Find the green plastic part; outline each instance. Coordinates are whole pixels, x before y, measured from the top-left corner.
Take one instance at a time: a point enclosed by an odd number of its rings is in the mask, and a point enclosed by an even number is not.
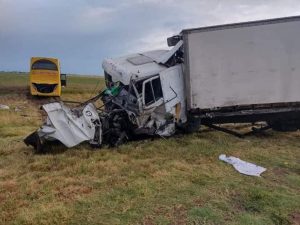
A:
[[[120,87],[118,86],[114,86],[109,89],[108,87],[104,92],[105,94],[113,96],[117,96],[118,95],[120,91]]]

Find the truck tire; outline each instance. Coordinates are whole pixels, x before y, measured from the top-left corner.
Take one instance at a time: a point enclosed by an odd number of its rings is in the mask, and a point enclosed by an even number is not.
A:
[[[187,124],[184,129],[186,133],[193,133],[199,131],[201,126],[201,121],[200,117],[196,116],[188,116],[188,119]]]

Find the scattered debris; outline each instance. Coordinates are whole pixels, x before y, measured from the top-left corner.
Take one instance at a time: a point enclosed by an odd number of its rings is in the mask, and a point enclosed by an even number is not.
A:
[[[6,105],[0,104],[0,110],[9,110],[10,108],[10,107]]]
[[[242,174],[248,175],[251,176],[258,176],[265,171],[266,171],[266,168],[259,166],[256,165],[252,163],[247,162],[235,157],[229,156],[228,158],[225,154],[221,154],[219,157],[219,159],[232,165],[236,170]]]
[[[15,107],[14,111],[17,112],[21,112],[22,111],[19,107]]]

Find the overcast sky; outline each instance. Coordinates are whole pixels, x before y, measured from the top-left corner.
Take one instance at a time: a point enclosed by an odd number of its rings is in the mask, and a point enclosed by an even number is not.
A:
[[[125,54],[155,49],[167,49],[166,37],[179,33],[182,29],[196,27],[227,23],[287,16],[300,15],[300,7],[299,0],[162,0],[130,0],[126,1],[118,0],[5,0],[0,0],[0,71],[29,71],[29,58],[35,56],[58,57],[61,61],[62,72],[82,74],[102,75],[101,63],[103,58],[120,56]]]

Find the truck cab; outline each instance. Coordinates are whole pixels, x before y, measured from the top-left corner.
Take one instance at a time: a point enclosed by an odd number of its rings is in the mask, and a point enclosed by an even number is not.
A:
[[[134,132],[137,134],[144,134],[165,136],[169,136],[175,133],[175,127],[185,123],[187,119],[185,109],[183,69],[182,59],[180,59],[182,43],[178,43],[172,50],[159,50],[130,55],[114,59],[108,59],[104,60],[102,65],[104,70],[107,89],[107,93],[104,97],[104,103],[111,102],[105,107],[113,107],[125,110],[128,116],[130,122],[135,127]],[[113,94],[111,90],[118,88],[118,92]]]

